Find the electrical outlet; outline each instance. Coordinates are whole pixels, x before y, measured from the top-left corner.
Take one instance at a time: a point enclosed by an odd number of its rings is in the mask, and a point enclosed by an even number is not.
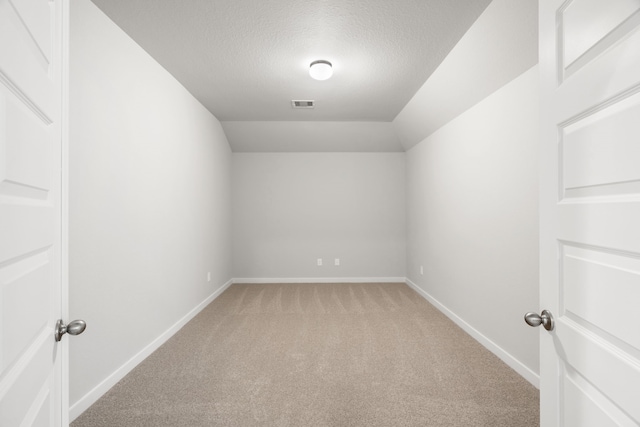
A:
[[[208,272],[207,275],[207,281],[210,282],[211,280],[211,272]]]
[[[335,266],[340,266],[340,260],[339,258],[335,258],[334,263]]]
[[[423,275],[424,275],[424,269],[422,265],[420,267],[420,274]]]
[[[317,261],[317,266],[321,266],[323,265],[323,261],[322,258],[318,258]]]

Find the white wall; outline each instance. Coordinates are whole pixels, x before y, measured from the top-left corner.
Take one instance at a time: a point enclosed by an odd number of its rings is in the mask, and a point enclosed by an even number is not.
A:
[[[405,172],[404,153],[233,153],[233,271],[236,278],[264,279],[279,278],[396,278],[405,276]],[[316,264],[316,258],[323,258],[324,265],[319,268]],[[338,267],[334,266],[333,258],[340,258],[342,264]]]
[[[149,351],[167,337],[167,332],[231,279],[230,243],[230,201],[231,153],[219,122],[174,79],[88,0],[75,0],[71,2],[70,101],[70,316],[87,320],[87,332],[70,341],[70,391],[71,417],[76,416]],[[207,272],[211,272],[211,281],[207,282]]]
[[[533,383],[537,381],[539,357],[537,331],[527,326],[523,320],[524,313],[538,308],[538,115],[538,72],[537,65],[444,126],[407,152],[407,277],[453,317]],[[424,275],[419,274],[421,264],[424,268]]]

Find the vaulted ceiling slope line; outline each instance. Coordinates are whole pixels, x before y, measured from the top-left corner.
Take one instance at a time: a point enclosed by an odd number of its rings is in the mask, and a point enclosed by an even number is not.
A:
[[[538,60],[537,27],[537,3],[529,0],[494,0],[466,33],[392,122],[230,121],[223,121],[222,124],[234,152],[286,152],[290,151],[313,152],[392,152],[408,150],[456,117],[537,64]]]
[[[325,0],[318,2],[300,2],[296,0],[193,0],[189,2],[141,0],[91,0],[101,9],[220,120],[233,151],[249,152],[316,151],[345,151],[384,152],[405,150],[536,63],[537,47],[520,46],[529,39],[521,36],[537,25],[537,21],[524,23],[534,2],[527,0],[495,0],[487,7],[491,0],[367,0]],[[308,64],[315,59],[328,59],[334,64],[334,76],[328,81],[315,81],[308,76]],[[317,108],[310,110],[293,110],[290,105],[291,99],[315,99]],[[534,51],[534,62],[529,66],[530,57],[521,51]]]
[[[400,152],[404,151],[391,122],[312,121],[222,121],[222,127],[234,152]]]
[[[417,144],[450,121],[531,68],[538,63],[538,6],[536,1],[526,0],[494,0],[456,45],[444,60],[393,121],[394,129],[405,151]]]
[[[391,121],[429,76],[487,6],[491,0],[323,0],[310,1],[288,0],[191,0],[184,2],[173,0],[92,0],[95,4],[180,82],[221,121],[310,120],[335,121]],[[310,63],[316,59],[330,60],[333,64],[334,76],[325,82],[311,80],[308,71]],[[291,110],[290,99],[316,99],[318,106],[302,119],[299,111]]]

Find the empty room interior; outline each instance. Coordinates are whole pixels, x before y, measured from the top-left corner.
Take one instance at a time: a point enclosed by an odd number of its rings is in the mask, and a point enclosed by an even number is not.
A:
[[[69,87],[69,314],[87,321],[87,331],[69,341],[69,416],[75,426],[128,425],[534,425],[538,423],[539,331],[524,324],[523,314],[539,307],[538,180],[539,133],[538,2],[529,0],[337,1],[228,1],[74,0],[70,6]],[[309,73],[316,65],[333,74],[327,80],[315,80]]]

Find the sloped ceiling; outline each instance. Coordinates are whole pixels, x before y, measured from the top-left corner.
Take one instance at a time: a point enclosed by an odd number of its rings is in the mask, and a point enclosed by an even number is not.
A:
[[[293,0],[92,0],[100,8],[178,80],[221,121],[232,149],[236,151],[403,151],[425,132],[406,123],[415,123],[415,112],[424,106],[420,103],[394,123],[394,119],[404,110],[488,5],[490,0]],[[315,81],[308,76],[309,62],[324,58],[334,64],[334,76],[326,81]],[[317,107],[307,110],[293,110],[291,99],[314,99]],[[522,10],[537,2],[529,0],[495,0],[494,3],[512,4],[511,9]]]
[[[404,149],[407,150],[480,101],[536,64],[538,60],[537,2],[528,0],[494,0],[483,13],[424,84],[396,117],[393,122],[395,132]]]

